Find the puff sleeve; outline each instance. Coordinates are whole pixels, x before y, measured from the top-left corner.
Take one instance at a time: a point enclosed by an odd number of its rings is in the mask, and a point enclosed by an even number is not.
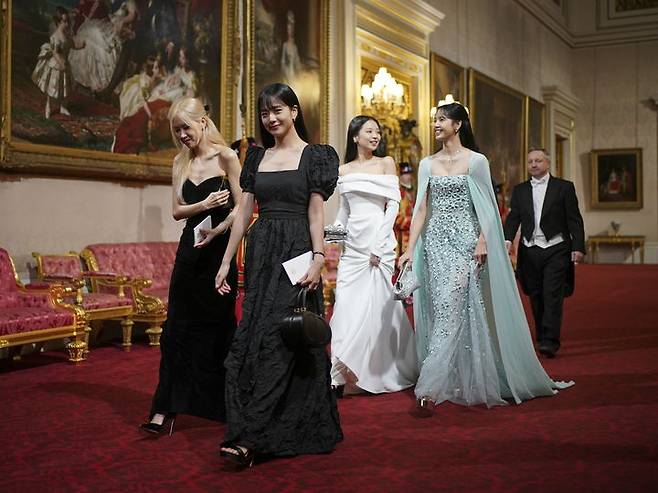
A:
[[[240,177],[240,186],[244,192],[254,193],[255,179],[259,163],[265,150],[261,147],[254,146],[247,149],[244,165],[243,165]]]
[[[329,145],[319,144],[313,144],[310,150],[310,160],[307,166],[307,178],[309,193],[317,193],[321,195],[325,201],[332,195],[336,186],[338,178],[339,157],[333,147]]]

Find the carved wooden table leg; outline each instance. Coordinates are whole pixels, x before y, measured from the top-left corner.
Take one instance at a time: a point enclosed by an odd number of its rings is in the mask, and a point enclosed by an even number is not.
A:
[[[132,344],[131,340],[132,336],[132,328],[134,323],[130,317],[127,317],[121,320],[122,334],[123,338],[122,343],[123,349],[129,352]]]

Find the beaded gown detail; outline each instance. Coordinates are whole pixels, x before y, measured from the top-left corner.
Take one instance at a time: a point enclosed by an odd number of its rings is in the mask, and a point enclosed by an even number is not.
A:
[[[553,381],[546,373],[537,358],[504,240],[501,221],[493,188],[489,164],[485,156],[471,151],[468,174],[456,176],[433,176],[431,172],[432,157],[425,157],[419,165],[417,198],[414,213],[414,217],[423,203],[427,204],[426,224],[413,250],[413,266],[420,285],[413,295],[417,350],[421,370],[415,392],[417,397],[429,397],[437,403],[447,400],[464,405],[485,404],[489,406],[507,403],[508,399],[518,403],[537,397],[555,395],[558,390],[573,386],[573,382]],[[481,233],[486,241],[487,257],[483,267],[478,267],[474,259],[475,249]]]
[[[291,283],[281,263],[312,250],[308,217],[308,206],[311,193],[319,193],[326,201],[336,186],[338,170],[338,158],[333,148],[325,145],[307,145],[303,151],[297,169],[274,172],[258,172],[258,166],[266,151],[260,147],[249,148],[240,180],[243,192],[253,193],[258,206],[259,217],[251,227],[246,238],[245,273],[245,294],[242,317],[225,363],[226,371],[227,427],[224,446],[241,445],[265,456],[291,456],[302,454],[331,452],[342,436],[335,396],[330,388],[330,361],[325,348],[295,350],[284,345],[280,331],[280,324],[284,317],[292,312],[300,287]],[[307,308],[323,316],[322,288],[318,288],[307,296]]]
[[[223,365],[236,326],[235,311],[235,287],[237,283],[237,269],[233,259],[228,280],[233,289],[229,295],[222,296],[215,290],[215,278],[229,239],[229,232],[216,236],[206,247],[194,248],[194,228],[210,214],[213,228],[224,220],[234,206],[231,198],[227,204],[188,218],[180,239],[170,283],[167,317],[161,339],[161,359],[158,384],[153,400],[151,413],[183,413],[220,421],[225,421],[225,371]],[[196,185],[188,179],[183,183],[182,194],[187,205],[203,201],[209,194],[222,188],[228,189],[228,181],[220,177],[212,177]]]
[[[496,356],[493,349],[486,317],[478,266],[473,256],[480,233],[480,229],[465,175],[457,176],[431,176],[429,180],[429,206],[432,212],[426,226],[424,249],[425,278],[429,280],[428,287],[432,325],[423,342],[428,348],[428,353],[422,365],[415,393],[420,397],[429,397],[437,404],[446,400],[465,405],[484,403],[488,405],[506,404],[501,395],[496,366]]]

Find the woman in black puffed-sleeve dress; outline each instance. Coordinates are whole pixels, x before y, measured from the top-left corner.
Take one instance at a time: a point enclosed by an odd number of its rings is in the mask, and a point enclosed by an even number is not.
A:
[[[250,148],[240,177],[243,197],[217,278],[219,293],[228,292],[230,287],[226,281],[231,259],[251,219],[254,201],[258,203],[259,217],[247,233],[245,264],[245,293],[242,318],[225,361],[226,383],[227,430],[220,454],[240,465],[251,465],[254,457],[272,457],[331,452],[342,438],[335,396],[330,387],[330,361],[325,349],[292,350],[285,345],[280,334],[280,321],[293,310],[302,284],[312,289],[307,300],[309,309],[322,316],[323,306],[320,272],[323,265],[323,202],[333,194],[338,174],[338,157],[332,146],[305,144],[306,132],[298,99],[290,87],[283,84],[272,84],[261,91],[258,100],[264,148]],[[313,265],[299,284],[292,285],[281,263],[309,251],[314,251]]]

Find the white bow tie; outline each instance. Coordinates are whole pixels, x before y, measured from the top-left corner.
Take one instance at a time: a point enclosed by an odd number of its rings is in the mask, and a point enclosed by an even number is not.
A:
[[[531,185],[534,187],[542,185],[547,183],[548,179],[548,175],[540,179],[531,178]]]

